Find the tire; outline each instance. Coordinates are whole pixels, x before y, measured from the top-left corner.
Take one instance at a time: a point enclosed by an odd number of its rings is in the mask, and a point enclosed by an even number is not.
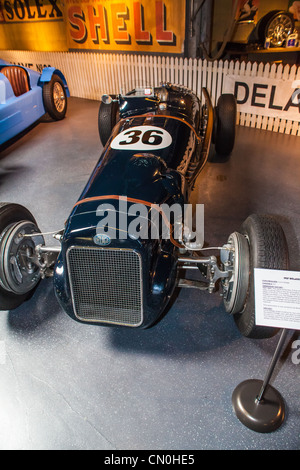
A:
[[[215,111],[215,118],[213,130],[213,141],[215,145],[215,150],[217,155],[227,157],[230,155],[233,149],[235,140],[236,118],[236,100],[233,94],[223,94],[219,97]]]
[[[34,230],[38,230],[34,217],[26,208],[18,204],[6,203],[0,203],[0,257],[1,255],[0,264],[0,310],[11,310],[18,307],[20,305],[28,298],[36,286],[38,282],[34,283],[28,291],[16,293],[9,287],[6,275],[10,261],[5,253],[6,253],[8,241],[10,236],[14,230],[21,222],[26,223],[32,226]]]
[[[247,296],[243,310],[239,313],[233,315],[236,324],[239,330],[244,336],[252,338],[268,338],[274,335],[278,329],[261,326],[256,326],[255,321],[254,277],[254,268],[275,269],[284,270],[289,269],[289,260],[287,244],[283,229],[273,216],[255,214],[248,217],[241,227],[240,233],[247,237],[249,244],[249,280]]]
[[[98,125],[99,135],[102,145],[105,146],[117,121],[117,117],[119,108],[118,102],[114,101],[108,104],[101,102],[100,104],[98,116]]]
[[[55,74],[52,75],[51,81],[44,84],[43,89],[43,101],[45,109],[49,116],[55,120],[61,120],[65,117],[67,109],[67,97],[65,87],[63,82],[60,77]]]

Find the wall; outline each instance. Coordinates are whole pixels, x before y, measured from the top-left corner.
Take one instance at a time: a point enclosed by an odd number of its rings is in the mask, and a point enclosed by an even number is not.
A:
[[[114,94],[119,93],[122,84],[130,82],[146,82],[157,87],[162,82],[169,82],[184,85],[191,89],[201,98],[202,87],[206,87],[215,106],[222,92],[231,92],[237,91],[238,105],[237,124],[278,132],[296,135],[300,135],[300,67],[286,65],[247,63],[235,61],[219,61],[209,62],[198,59],[185,59],[181,57],[123,54],[102,54],[74,52],[47,52],[3,51],[2,55],[4,59],[40,70],[47,64],[58,68],[65,74],[72,96],[97,100],[101,100],[101,95],[107,93]]]
[[[218,43],[221,43],[225,34],[231,17],[234,0],[214,0],[214,8],[212,34],[212,50],[216,49]],[[255,18],[255,22],[251,24],[242,24],[238,25],[232,38],[233,43],[237,40],[244,42],[246,42],[248,37],[257,21],[268,12],[272,10],[287,10],[289,5],[289,0],[256,0],[258,3],[258,10]]]
[[[0,0],[0,49],[5,50],[65,51],[70,50],[119,51],[131,51],[180,54],[184,53],[186,0],[37,0]]]

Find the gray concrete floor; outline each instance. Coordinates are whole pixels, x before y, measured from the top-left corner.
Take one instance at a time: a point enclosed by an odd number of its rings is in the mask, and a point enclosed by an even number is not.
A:
[[[283,355],[270,382],[284,397],[288,412],[284,423],[275,433],[259,434],[243,426],[233,412],[231,402],[232,391],[241,381],[251,378],[263,379],[278,340],[278,336],[267,340],[252,340],[242,337],[235,327],[233,319],[224,312],[220,295],[183,289],[166,316],[151,330],[137,330],[88,326],[72,321],[59,307],[53,291],[52,280],[42,282],[31,299],[14,311],[0,313],[0,344],[2,348],[0,400],[0,449],[149,449],[164,450],[245,449],[299,449],[299,367],[291,361],[291,344],[299,335],[291,332]],[[198,179],[192,201],[205,204],[205,237],[209,245],[224,243],[231,232],[237,229],[245,218],[253,212],[278,214],[286,231],[291,253],[291,269],[300,270],[299,247],[300,220],[299,213],[300,182],[299,138],[248,128],[238,128],[236,146],[230,160],[225,163],[209,163]],[[22,203],[33,212],[43,232],[60,229],[84,186],[101,152],[97,129],[98,102],[71,98],[66,119],[62,122],[41,122],[20,139],[0,153],[0,183],[1,201]]]

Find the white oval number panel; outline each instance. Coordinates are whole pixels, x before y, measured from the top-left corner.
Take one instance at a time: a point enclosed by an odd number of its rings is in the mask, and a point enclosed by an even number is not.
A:
[[[111,143],[111,148],[121,150],[121,149],[126,150],[145,151],[162,149],[170,146],[172,142],[172,138],[170,134],[165,130],[161,128],[153,126],[139,126],[130,128],[122,132],[115,137]]]

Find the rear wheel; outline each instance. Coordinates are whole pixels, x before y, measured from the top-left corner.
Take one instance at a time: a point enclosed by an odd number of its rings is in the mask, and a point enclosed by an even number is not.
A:
[[[32,257],[36,245],[40,244],[44,244],[44,240],[31,213],[24,207],[18,204],[2,203],[0,205],[0,310],[9,310],[18,307],[21,303],[27,299],[38,283],[40,279],[39,269],[32,261]]]
[[[234,251],[233,269],[231,278],[227,281],[227,285],[224,291],[224,304],[227,312],[233,314],[235,322],[239,330],[244,336],[254,338],[267,338],[273,336],[277,330],[273,328],[256,325],[255,320],[254,274],[254,269],[257,268],[285,270],[289,268],[288,250],[285,236],[282,227],[273,216],[255,214],[248,217],[242,225],[238,236],[239,242],[235,242]],[[246,239],[248,247],[244,244]]]
[[[64,118],[66,113],[67,107],[67,97],[65,89],[64,84],[60,77],[55,74],[52,75],[51,81],[44,84],[43,89],[43,98],[44,106],[46,111],[52,118],[56,120],[60,120]]]
[[[105,146],[117,121],[119,106],[117,101],[112,101],[111,103],[107,104],[103,102],[100,103],[99,111],[98,116],[98,127],[100,139],[103,146]]]
[[[215,115],[212,140],[215,145],[215,150],[217,155],[227,157],[230,155],[233,149],[235,140],[236,118],[236,100],[233,94],[223,94],[219,97],[215,111]]]

